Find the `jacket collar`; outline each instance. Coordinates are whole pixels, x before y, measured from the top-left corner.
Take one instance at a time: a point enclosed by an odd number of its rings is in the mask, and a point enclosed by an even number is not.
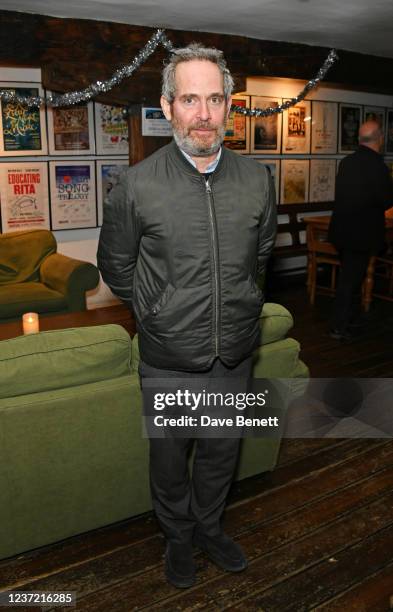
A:
[[[381,153],[375,151],[369,147],[368,147],[364,145],[359,145],[358,150],[359,151],[361,152],[365,152],[371,155],[378,156],[379,158],[383,156]]]
[[[168,146],[169,152],[170,157],[179,168],[180,171],[184,172],[200,179],[202,175],[192,164],[190,164],[177,145],[173,139]],[[215,177],[219,176],[226,164],[227,157],[228,151],[225,146],[222,146],[221,152],[221,156],[214,172]]]

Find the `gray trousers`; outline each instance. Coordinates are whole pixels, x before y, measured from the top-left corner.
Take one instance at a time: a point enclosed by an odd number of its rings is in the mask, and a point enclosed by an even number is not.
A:
[[[162,530],[167,538],[179,542],[190,542],[195,528],[199,531],[212,536],[217,534],[221,531],[220,521],[237,462],[240,438],[201,438],[195,439],[195,451],[191,478],[188,469],[188,458],[194,438],[150,438],[150,482],[153,506]],[[142,391],[144,378],[220,378],[233,377],[247,380],[251,377],[252,357],[248,357],[233,368],[229,368],[217,358],[207,372],[190,372],[159,369],[140,361],[139,369]]]

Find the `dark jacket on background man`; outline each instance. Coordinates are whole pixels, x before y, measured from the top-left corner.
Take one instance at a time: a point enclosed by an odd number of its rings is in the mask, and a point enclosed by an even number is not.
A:
[[[343,159],[340,164],[336,180],[335,204],[329,230],[329,240],[335,245],[338,250],[343,249],[358,251],[365,251],[374,255],[384,248],[384,237],[385,229],[384,212],[393,205],[393,186],[389,171],[380,154],[365,146],[360,145],[357,151]]]
[[[276,213],[274,190],[270,176],[265,167],[253,160],[243,158],[223,147],[219,164],[207,181],[188,161],[173,141],[145,160],[127,170],[104,210],[104,220],[98,248],[98,263],[103,279],[117,296],[133,309],[137,325],[141,357],[144,362],[159,368],[196,371],[208,369],[217,355],[226,365],[233,366],[252,353],[259,343],[259,316],[263,303],[263,295],[256,283],[257,275],[263,273],[275,239]]]

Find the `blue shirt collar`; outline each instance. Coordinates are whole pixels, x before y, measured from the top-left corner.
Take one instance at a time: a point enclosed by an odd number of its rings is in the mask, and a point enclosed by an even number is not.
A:
[[[208,165],[205,171],[205,173],[210,173],[214,172],[219,162],[221,155],[222,151],[222,147],[220,147],[220,148],[215,159]],[[190,155],[187,154],[184,150],[180,149],[183,154],[185,157],[194,168],[197,168],[196,164]]]

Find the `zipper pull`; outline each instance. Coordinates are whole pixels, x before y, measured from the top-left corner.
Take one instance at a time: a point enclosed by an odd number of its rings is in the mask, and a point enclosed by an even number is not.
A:
[[[211,187],[208,179],[205,180],[206,189],[207,193],[211,193]]]

